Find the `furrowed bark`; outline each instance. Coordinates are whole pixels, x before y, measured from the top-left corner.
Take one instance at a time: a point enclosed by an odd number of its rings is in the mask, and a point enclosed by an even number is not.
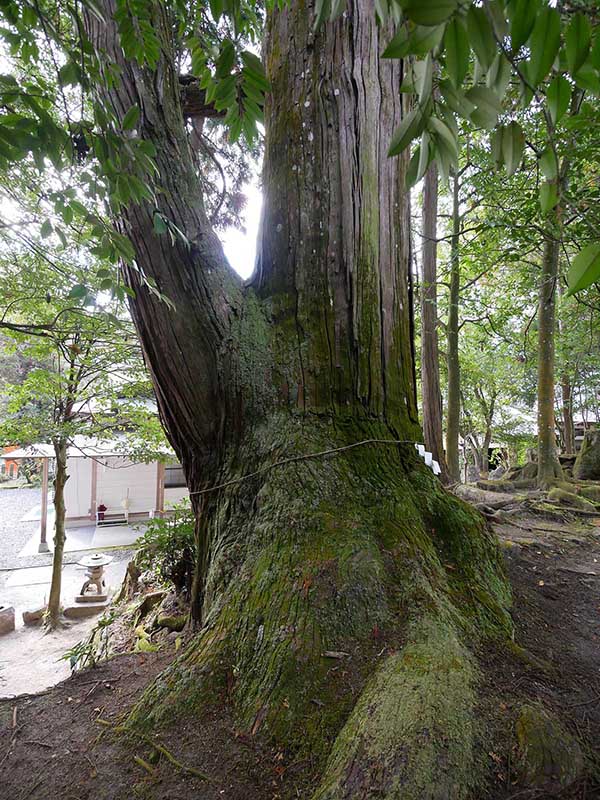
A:
[[[236,360],[230,351],[231,326],[242,308],[241,284],[227,264],[219,241],[208,222],[184,123],[180,82],[175,69],[167,5],[154,3],[152,23],[161,43],[161,56],[155,72],[124,58],[114,17],[115,0],[102,0],[100,4],[107,23],[100,22],[93,14],[87,17],[88,35],[107,63],[118,65],[122,71],[120,83],[104,91],[103,100],[111,105],[120,120],[136,103],[141,111],[137,132],[157,148],[156,162],[162,191],[157,194],[157,207],[147,203],[127,206],[118,223],[133,243],[138,268],[156,283],[157,289],[175,304],[176,312],[149,292],[135,269],[126,268],[126,280],[137,293],[130,307],[152,375],[161,414],[170,439],[183,464],[189,483],[195,487],[204,483],[226,434],[241,427],[243,402],[234,373]],[[154,216],[158,213],[184,233],[188,241],[154,233]]]
[[[434,162],[428,169],[424,180],[422,218],[422,234],[423,238],[422,251],[421,329],[421,346],[422,411],[424,440],[428,449],[441,466],[443,482],[448,481],[443,443],[442,421],[443,417],[439,367],[439,355],[437,325],[437,221],[438,199],[438,177],[437,166]]]
[[[460,273],[460,264],[459,241],[460,233],[459,176],[454,174],[453,184],[452,227],[450,270],[450,283],[449,304],[447,326],[447,370],[448,378],[447,401],[446,438],[446,456],[448,472],[452,480],[460,482],[459,441],[460,413],[461,402],[460,397],[459,327]]]
[[[308,5],[270,16],[266,43],[267,67],[274,93],[267,99],[264,181],[264,205],[255,283],[259,297],[268,297],[274,321],[283,334],[274,346],[280,399],[288,408],[381,416],[397,431],[416,430],[417,416],[414,393],[410,327],[411,314],[407,264],[409,249],[408,195],[404,189],[406,158],[387,159],[390,133],[402,120],[401,64],[378,59],[383,42],[370,3],[354,2],[342,19],[314,33]]]

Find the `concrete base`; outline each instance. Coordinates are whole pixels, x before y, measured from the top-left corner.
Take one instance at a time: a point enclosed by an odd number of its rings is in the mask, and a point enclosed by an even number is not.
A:
[[[103,602],[107,600],[108,596],[107,594],[80,594],[75,597],[75,603],[83,603],[87,604],[99,602]]]
[[[88,602],[76,604],[65,608],[63,613],[65,617],[72,619],[78,619],[96,615],[101,613],[107,609],[111,603],[108,599],[101,602]]]
[[[11,633],[15,630],[15,612],[14,607],[0,606],[0,635]]]
[[[38,553],[49,553],[50,551],[49,545],[45,542],[41,542],[38,546]]]

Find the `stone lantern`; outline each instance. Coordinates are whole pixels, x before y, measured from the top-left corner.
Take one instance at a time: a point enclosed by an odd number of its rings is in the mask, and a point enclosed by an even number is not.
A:
[[[89,602],[103,602],[107,600],[106,587],[104,579],[104,567],[112,562],[113,557],[100,553],[93,553],[95,554],[82,558],[77,564],[86,568],[86,579],[82,586],[80,594],[75,598],[76,602],[84,603]],[[96,591],[89,593],[90,587],[95,587]]]

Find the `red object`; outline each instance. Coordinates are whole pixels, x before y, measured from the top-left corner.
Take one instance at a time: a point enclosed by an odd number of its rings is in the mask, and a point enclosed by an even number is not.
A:
[[[101,504],[97,506],[98,518],[100,520],[104,520],[105,518],[105,512],[107,511],[107,507],[105,505]]]

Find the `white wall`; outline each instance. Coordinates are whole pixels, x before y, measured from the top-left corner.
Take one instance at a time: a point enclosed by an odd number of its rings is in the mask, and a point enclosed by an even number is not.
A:
[[[183,487],[171,488],[165,487],[164,492],[164,509],[167,510],[172,507],[176,503],[178,503],[189,496],[187,487]]]
[[[96,493],[97,505],[104,504],[108,509],[108,513],[116,513],[123,510],[122,501],[126,500],[129,489],[129,513],[136,513],[153,511],[156,507],[157,467],[156,462],[147,464],[134,464],[124,457],[103,457],[97,468],[97,489]]]
[[[129,512],[133,514],[138,513],[146,513],[156,510],[157,470],[158,466],[156,462],[148,464],[135,464],[125,458],[115,456],[103,457],[97,465],[96,506],[103,504],[108,507],[108,513],[117,513],[123,510],[122,502],[126,497],[129,488]],[[67,466],[69,477],[65,487],[65,500],[68,519],[86,517],[90,514],[92,475],[92,466],[93,462],[91,458],[76,457],[68,459]],[[188,495],[188,488],[164,488],[164,507],[166,511]],[[91,510],[94,520],[96,507]]]
[[[69,476],[65,486],[65,501],[67,518],[88,516],[90,513],[91,489],[92,459],[76,457],[78,458],[68,458],[67,463],[67,469]]]

